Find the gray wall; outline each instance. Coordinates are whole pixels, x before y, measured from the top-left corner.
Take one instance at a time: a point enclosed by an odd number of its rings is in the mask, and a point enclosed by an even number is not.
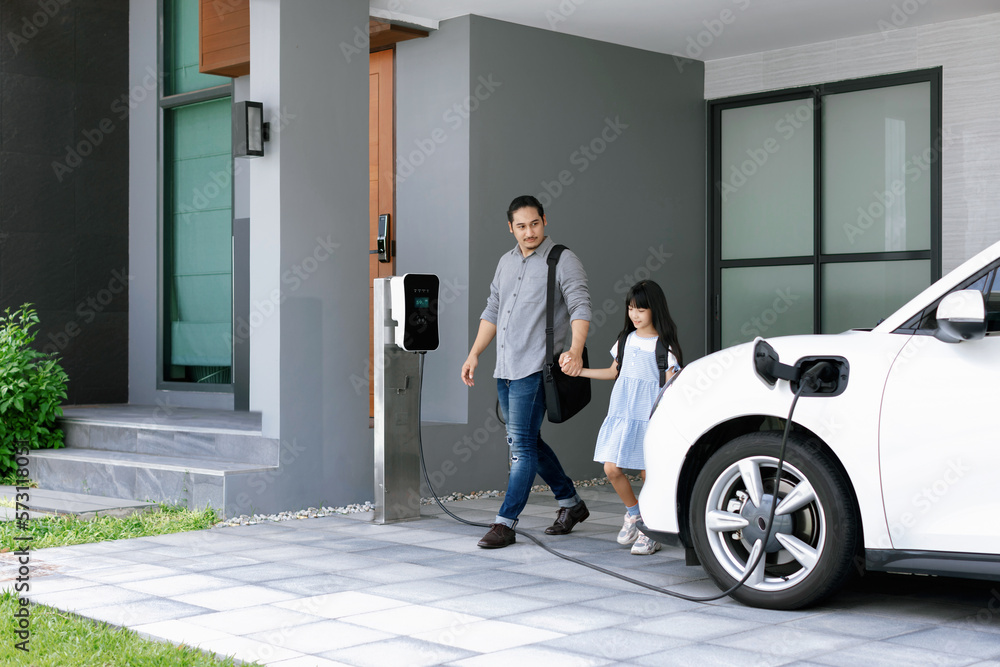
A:
[[[0,5],[0,97],[0,310],[32,302],[40,317],[35,346],[58,355],[70,378],[68,404],[123,402],[127,399],[127,361],[122,352],[128,345],[128,311],[129,275],[127,202],[129,117],[122,98],[128,99],[128,0],[88,0],[40,5],[36,0],[5,0]]]
[[[242,511],[345,504],[372,497],[373,455],[368,427],[368,398],[353,390],[352,375],[368,344],[367,301],[368,234],[367,137],[368,113],[368,56],[346,57],[340,45],[352,43],[356,30],[368,28],[368,3],[364,0],[258,0],[251,4],[251,53],[250,98],[261,101],[271,125],[271,140],[265,147],[265,156],[251,161],[250,228],[250,305],[263,315],[261,325],[251,332],[251,410],[261,411],[264,436],[281,438],[281,472],[245,492]]]
[[[466,388],[458,380],[457,372],[468,354],[466,327],[471,309],[468,298],[469,276],[470,113],[466,109],[470,105],[469,16],[444,22],[432,37],[398,44],[396,61],[396,141],[397,273],[436,273],[441,281],[439,317],[440,347],[425,357],[424,383],[435,390],[423,392],[422,419],[431,422],[465,423],[468,409]]]
[[[705,122],[702,63],[686,63],[682,73],[668,56],[473,16],[443,23],[429,38],[400,44],[397,51],[397,106],[400,110],[431,103],[421,118],[397,118],[397,160],[441,124],[453,103],[462,105],[449,117],[467,116],[439,147],[440,166],[419,169],[398,188],[397,213],[402,228],[408,219],[420,219],[420,227],[400,233],[400,270],[417,270],[403,257],[436,251],[430,270],[442,276],[469,277],[459,302],[468,306],[458,337],[449,331],[447,347],[428,354],[424,401],[465,411],[464,425],[424,424],[424,443],[428,469],[439,492],[505,488],[507,449],[503,431],[493,414],[496,398],[493,345],[481,358],[477,386],[469,391],[459,380],[459,370],[474,337],[499,255],[515,245],[504,218],[507,205],[517,194],[536,194],[546,207],[549,236],[577,252],[589,273],[595,316],[588,342],[593,366],[610,364],[608,351],[624,321],[624,293],[635,280],[648,277],[663,285],[680,330],[686,361],[705,353]],[[544,426],[542,435],[553,445],[571,476],[578,479],[604,475],[592,458],[596,435],[606,412],[612,383],[595,383],[592,406],[568,424]],[[462,218],[463,201],[452,197],[468,180],[468,218]],[[468,61],[468,79],[463,87],[455,82]],[[465,135],[468,139],[468,176],[463,175]],[[425,97],[428,86],[441,90],[435,97]],[[424,419],[437,418],[425,410]]]

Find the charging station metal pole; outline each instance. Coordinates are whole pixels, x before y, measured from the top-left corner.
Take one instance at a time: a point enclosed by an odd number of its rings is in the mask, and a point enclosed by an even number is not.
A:
[[[374,368],[374,446],[375,462],[374,471],[375,509],[374,522],[380,524],[416,519],[420,516],[419,404],[420,380],[419,354],[405,351],[395,340],[395,325],[390,312],[390,279],[380,278],[374,280],[373,318]]]

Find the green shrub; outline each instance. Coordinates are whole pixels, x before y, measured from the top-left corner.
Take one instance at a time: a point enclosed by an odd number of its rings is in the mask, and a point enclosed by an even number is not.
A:
[[[43,353],[31,347],[36,334],[31,330],[40,322],[36,311],[26,304],[12,313],[9,307],[0,316],[0,478],[16,471],[15,451],[25,446],[32,448],[57,448],[63,446],[63,432],[55,425],[55,419],[62,414],[61,403],[65,400],[68,377],[53,354]]]

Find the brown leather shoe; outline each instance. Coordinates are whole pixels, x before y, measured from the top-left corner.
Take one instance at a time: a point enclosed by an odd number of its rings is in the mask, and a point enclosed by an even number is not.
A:
[[[502,523],[491,524],[489,532],[478,542],[478,546],[482,548],[500,548],[508,546],[515,543],[515,538],[516,534],[514,530]]]
[[[568,534],[576,524],[582,522],[589,517],[589,511],[582,500],[571,508],[560,507],[555,522],[549,527],[544,530],[545,534],[554,535]]]

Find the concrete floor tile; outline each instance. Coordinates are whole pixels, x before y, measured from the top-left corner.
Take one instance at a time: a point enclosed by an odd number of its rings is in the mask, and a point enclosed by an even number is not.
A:
[[[212,640],[202,643],[199,648],[216,654],[222,657],[230,657],[247,662],[259,662],[263,665],[279,661],[305,657],[301,653],[278,646],[243,637],[233,637],[224,639]]]
[[[422,604],[461,596],[465,596],[478,592],[480,588],[442,581],[438,579],[427,579],[409,582],[401,582],[368,588],[366,592],[407,602]]]
[[[901,665],[933,665],[937,667],[962,667],[976,663],[976,659],[958,655],[942,653],[925,649],[901,645],[885,641],[875,641],[847,647],[836,651],[810,656],[810,661],[834,667],[841,667],[845,665],[863,665],[867,667],[897,667]]]
[[[339,592],[343,591],[364,589],[374,585],[359,579],[333,574],[316,573],[297,577],[261,582],[260,585],[277,590],[291,593],[301,596],[311,596]]]
[[[83,587],[71,590],[29,596],[32,602],[55,607],[67,611],[76,611],[112,605],[125,604],[152,599],[150,595],[110,585],[98,585]]]
[[[517,624],[544,629],[563,634],[581,633],[619,625],[624,620],[621,614],[590,607],[586,607],[574,604],[544,608],[504,617],[501,620]]]
[[[273,605],[257,605],[259,606],[202,614],[196,621],[203,626],[242,636],[278,628],[282,628],[311,623],[321,620],[316,616],[281,608]]]
[[[204,608],[167,599],[155,598],[150,598],[142,600],[97,607],[90,607],[81,612],[86,617],[118,626],[131,628],[141,625],[163,621],[194,617],[209,611]]]
[[[304,558],[287,561],[284,565],[291,570],[302,568],[312,571],[328,573],[338,573],[349,570],[362,569],[368,567],[381,567],[389,564],[394,561],[389,559],[378,557],[376,552],[352,552],[331,551],[319,558]]]
[[[501,667],[507,665],[545,665],[545,667],[598,667],[613,663],[610,660],[580,653],[572,653],[543,646],[532,645],[512,648],[502,651],[483,654],[447,663],[451,667]]]
[[[214,570],[212,573],[214,577],[229,579],[243,583],[257,583],[278,581],[305,575],[314,575],[319,573],[318,571],[298,564],[293,568],[285,567],[281,564],[269,563],[260,563],[252,565],[248,565]]]
[[[415,579],[423,579],[434,578],[453,574],[448,571],[425,565],[402,562],[404,563],[393,563],[377,568],[360,568],[342,571],[344,576],[357,578],[369,582],[369,585],[411,581]]]
[[[314,655],[310,655],[269,663],[269,667],[353,667],[346,663],[319,657]]]
[[[540,584],[510,588],[504,587],[505,592],[559,604],[572,603],[608,597],[613,591],[605,587],[587,584],[553,581],[548,581]]]
[[[689,640],[639,632],[628,626],[617,626],[575,634],[542,643],[545,647],[565,650],[615,661],[628,661],[641,656],[673,649],[690,644]]]
[[[550,606],[552,602],[530,598],[501,591],[489,591],[445,599],[429,603],[430,605],[444,609],[480,616],[486,618],[493,618],[512,615],[544,608]]]
[[[857,644],[858,638],[840,635],[833,635],[792,628],[780,624],[758,627],[742,632],[735,633],[731,632],[724,636],[711,639],[706,643],[740,649],[746,649],[753,647],[754,652],[781,657],[789,661],[793,659],[814,659],[814,656],[833,652]]]
[[[351,555],[366,559],[371,563],[371,559],[398,562],[419,563],[433,559],[440,558],[443,550],[421,546],[392,543],[388,543],[376,549],[352,552]]]
[[[441,577],[441,581],[477,588],[481,590],[497,590],[502,589],[515,592],[520,588],[548,584],[550,580],[537,575],[503,571],[499,568],[488,568],[484,567],[482,571],[456,574],[450,573],[445,576]]]
[[[698,611],[702,607],[697,603],[691,602],[657,593],[629,592],[582,601],[578,604],[616,612],[636,622],[644,620],[655,619],[670,614],[683,611]]]
[[[373,629],[400,634],[400,629],[406,628],[406,634],[412,635],[418,633],[434,630],[454,628],[473,622],[484,620],[482,617],[424,605],[414,605],[409,604],[382,610],[345,616],[340,619],[345,622]]]
[[[929,628],[898,636],[886,640],[893,643],[951,654],[955,654],[982,659],[1000,659],[1000,637],[992,633],[980,632],[950,628]]]
[[[831,611],[785,621],[784,626],[800,629],[833,634],[841,634],[870,639],[883,639],[924,629],[930,626],[923,623],[909,620],[900,620],[887,617],[843,611]]]
[[[132,581],[118,584],[123,588],[161,597],[175,597],[182,594],[222,589],[232,587],[232,580],[219,578],[206,575],[191,573],[150,579],[143,581]]]
[[[290,600],[296,599],[296,594],[253,585],[232,586],[232,582],[228,582],[231,587],[189,593],[172,596],[174,600],[216,611],[226,611],[284,602]]]
[[[78,571],[75,576],[82,579],[87,579],[98,583],[117,584],[126,583],[176,575],[178,571],[172,567],[166,567],[156,564],[142,563],[140,564],[131,564],[116,568],[105,568],[89,571]]]
[[[197,647],[204,642],[215,640],[231,638],[235,635],[214,629],[205,627],[197,623],[192,623],[182,620],[168,620],[138,625],[133,628],[136,632],[149,637],[174,643]]]
[[[354,626],[332,619],[323,619],[308,623],[298,623],[294,625],[266,630],[247,635],[247,638],[305,654],[322,654],[342,649],[359,644],[383,641],[393,638],[395,633]]]
[[[42,575],[32,572],[31,579],[29,583],[30,588],[27,595],[32,598],[37,595],[68,591],[98,585],[93,581],[72,576],[58,574]],[[0,582],[0,586],[6,585],[12,589],[16,581],[12,580]]]
[[[526,645],[544,642],[562,637],[563,633],[556,632],[526,625],[496,620],[484,620],[475,622],[454,625],[444,628],[412,634],[414,638],[455,648],[459,648],[474,652],[493,652]]]
[[[752,651],[708,644],[690,644],[662,652],[652,653],[634,659],[634,664],[652,667],[690,667],[694,665],[701,667],[731,667],[737,665],[744,665],[756,667],[769,667],[786,664],[789,660],[784,657],[763,654]]]
[[[170,561],[171,567],[180,570],[187,571],[208,572],[235,567],[261,564],[260,562],[248,556],[238,555],[241,551],[234,553],[220,553],[189,559],[181,559]],[[158,562],[162,562],[162,557],[158,557]]]
[[[696,610],[678,612],[657,617],[649,620],[633,623],[636,632],[651,633],[694,641],[701,641],[732,636],[762,627],[762,624],[717,616],[713,616]]]
[[[308,597],[299,597],[292,600],[276,603],[275,606],[320,617],[333,619],[404,606],[408,603],[398,600],[373,594],[353,591],[340,592]]]
[[[257,548],[239,551],[243,553],[251,554],[254,559],[260,562],[275,563],[285,563],[293,560],[298,561],[319,560],[336,552],[316,546],[296,543],[289,545],[278,545],[265,548]]]
[[[384,667],[388,665],[405,665],[409,667],[430,667],[449,663],[470,656],[470,652],[408,637],[396,637],[381,642],[359,645],[321,655],[356,667]]]

